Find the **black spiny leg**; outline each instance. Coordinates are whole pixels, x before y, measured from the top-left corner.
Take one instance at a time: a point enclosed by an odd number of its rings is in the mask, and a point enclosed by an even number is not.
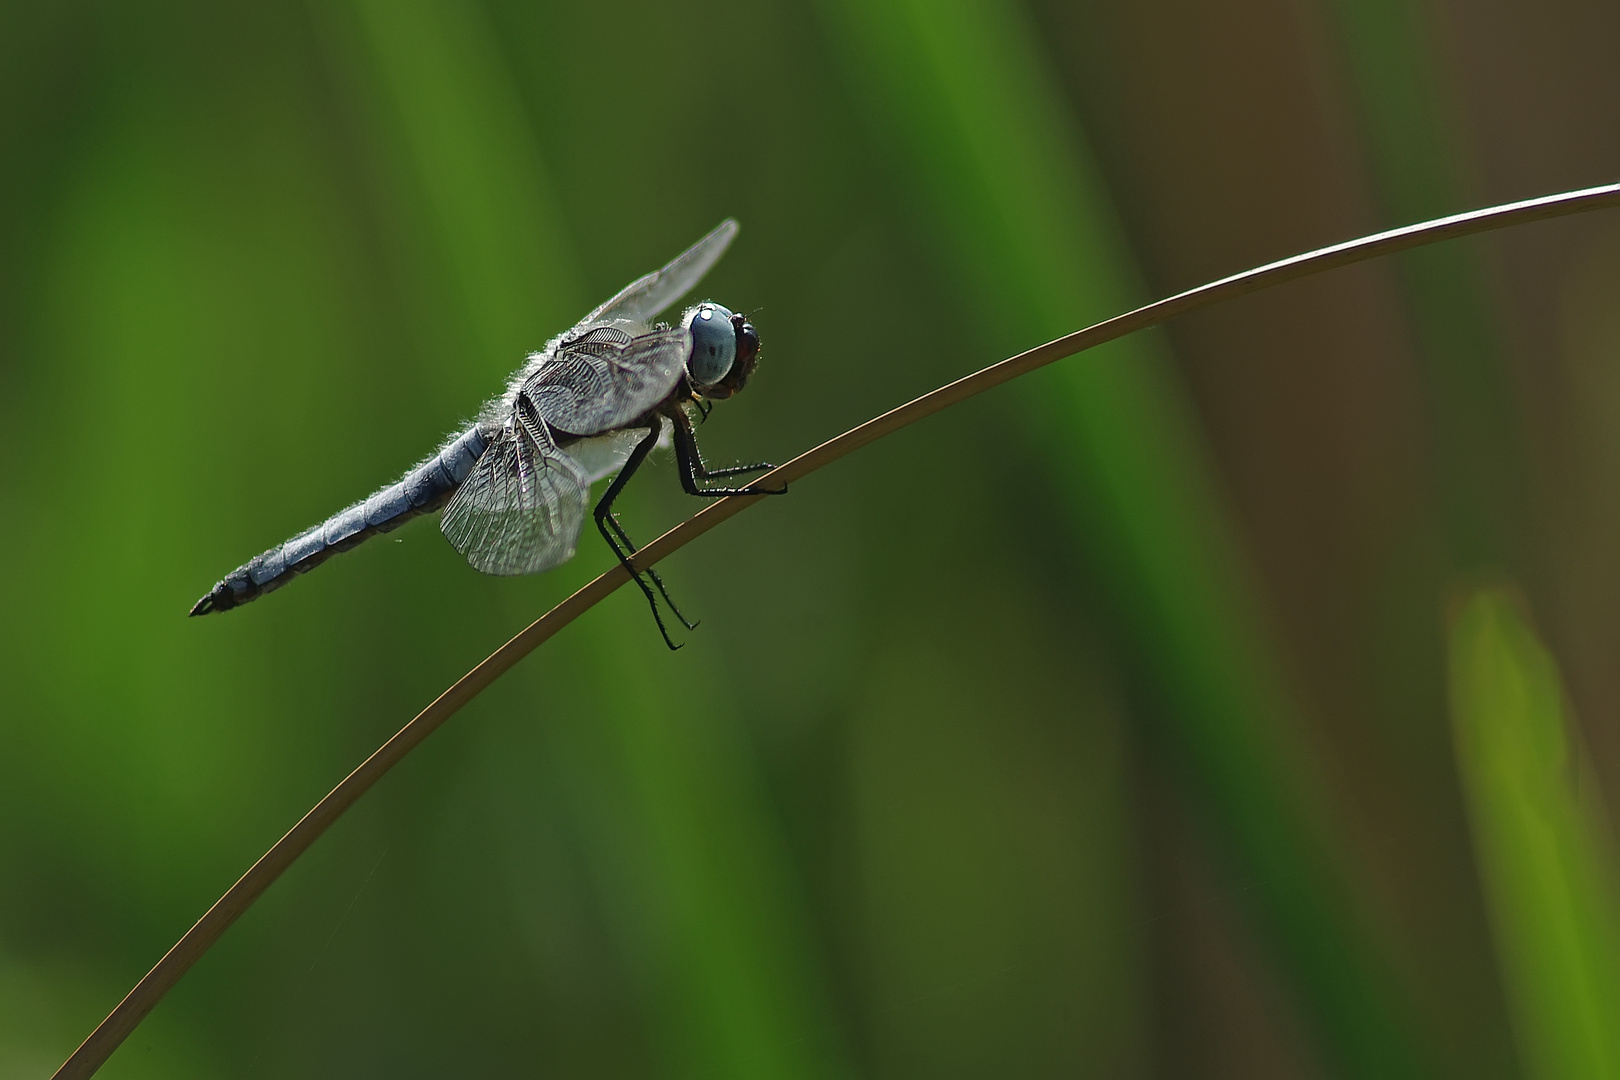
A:
[[[739,488],[703,488],[698,482],[771,470],[777,467],[769,463],[760,463],[710,470],[704,466],[690,419],[684,412],[674,418],[674,445],[681,472],[682,487],[688,494],[707,497],[720,497],[734,495],[784,494],[787,488],[767,489],[750,486]]]
[[[651,580],[658,593],[675,616],[689,630],[696,629],[698,623],[687,619],[671,598],[664,583],[656,570],[650,567],[638,572]],[[630,556],[640,551],[621,524],[617,521],[616,516],[610,513],[606,519],[606,526],[612,530],[616,539],[609,539],[610,545],[614,547],[617,555],[621,545]],[[623,554],[620,561],[624,561]],[[632,574],[639,573],[632,570]],[[627,563],[625,568],[630,569]]]
[[[669,597],[663,582],[655,570],[637,571],[628,560],[638,550],[612,512],[613,502],[656,444],[662,423],[655,416],[652,430],[635,448],[595,508],[594,517],[602,535],[648,600],[657,626],[667,645],[672,651],[681,647],[672,641],[659,611],[655,594],[642,575],[649,577],[669,608],[687,629],[694,629],[696,624],[688,621]]]

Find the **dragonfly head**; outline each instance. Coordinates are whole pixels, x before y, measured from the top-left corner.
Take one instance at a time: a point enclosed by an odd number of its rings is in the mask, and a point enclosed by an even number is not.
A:
[[[687,363],[687,375],[694,388],[706,399],[727,399],[741,390],[757,364],[759,348],[758,332],[743,316],[713,303],[704,303],[688,310],[684,322],[692,335],[692,353]]]

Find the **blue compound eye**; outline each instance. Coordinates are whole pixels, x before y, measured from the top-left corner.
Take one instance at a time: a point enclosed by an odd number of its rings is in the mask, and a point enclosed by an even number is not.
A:
[[[722,380],[731,369],[736,355],[736,332],[732,324],[732,313],[727,309],[711,303],[703,303],[690,311],[687,321],[692,337],[692,353],[687,365],[688,375],[694,385],[701,387],[712,386]]]

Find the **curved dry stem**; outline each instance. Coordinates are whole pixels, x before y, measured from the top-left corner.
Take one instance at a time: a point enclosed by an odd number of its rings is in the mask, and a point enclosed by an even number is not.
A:
[[[1057,360],[1166,321],[1178,315],[1310,275],[1445,240],[1540,220],[1620,206],[1620,184],[1612,184],[1464,213],[1380,233],[1273,262],[1166,298],[1042,345],[935,390],[825,442],[753,482],[762,487],[779,487],[803,478],[851,452],[933,414]],[[164,995],[254,901],[335,821],[377,781],[443,723],[529,653],[629,580],[623,566],[615,566],[550,610],[455,683],[331,791],[240,878],[169,951],[55,1073],[56,1080],[91,1076]],[[719,500],[644,547],[632,560],[638,570],[650,567],[766,496],[734,496]]]

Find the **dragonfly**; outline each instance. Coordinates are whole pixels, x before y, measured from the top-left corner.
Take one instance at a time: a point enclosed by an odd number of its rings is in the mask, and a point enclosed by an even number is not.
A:
[[[685,492],[698,497],[781,494],[787,489],[713,483],[772,470],[768,462],[708,469],[699,450],[695,426],[708,418],[713,403],[740,393],[759,363],[759,334],[746,317],[708,300],[686,308],[673,325],[654,322],[666,308],[693,290],[733,241],[740,226],[729,218],[661,269],[640,277],[535,353],[510,377],[503,393],[487,402],[474,420],[401,478],[230,572],[191,608],[192,617],[233,609],[272,591],[331,557],[417,517],[442,510],[439,529],[475,570],[505,576],[541,573],[573,558],[594,482],[614,477],[592,512],[598,530],[647,599],[666,645],[678,649],[659,610],[659,597],[688,631],[697,627],[676,608],[656,570],[637,570],[629,560],[639,550],[615,515],[613,503],[668,430]]]

